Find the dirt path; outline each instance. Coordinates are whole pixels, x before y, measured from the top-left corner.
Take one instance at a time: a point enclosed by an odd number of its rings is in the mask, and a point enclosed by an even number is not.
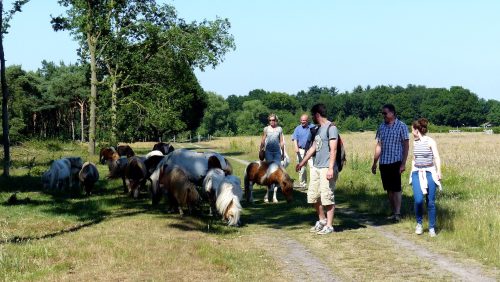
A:
[[[260,235],[258,244],[265,247],[276,260],[283,262],[284,266],[289,265],[293,267],[287,267],[295,281],[313,280],[316,281],[333,281],[337,280],[326,265],[317,258],[301,243],[291,238],[283,231],[273,229],[268,236]],[[472,265],[467,265],[457,262],[451,258],[433,252],[425,247],[405,239],[384,227],[376,225],[366,217],[361,216],[352,210],[346,209],[342,209],[343,214],[350,216],[362,224],[364,224],[371,229],[375,230],[385,238],[395,243],[395,247],[407,250],[416,256],[424,260],[435,262],[442,271],[446,271],[452,273],[458,280],[465,281],[496,281],[496,279],[485,275],[480,268]],[[226,157],[229,159],[245,165],[247,165],[251,162],[233,157]],[[198,145],[192,144],[193,146],[203,148]]]
[[[471,265],[466,265],[454,261],[450,258],[444,256],[430,251],[422,246],[402,238],[380,226],[373,226],[380,234],[396,243],[401,248],[403,248],[412,252],[423,259],[434,262],[445,271],[451,272],[461,281],[496,281],[495,279],[484,275],[480,269]]]
[[[259,234],[253,238],[255,244],[268,251],[268,254],[272,256],[286,271],[292,281],[340,281],[322,261],[316,257],[301,243],[287,236],[285,232],[277,229],[267,229],[265,234]]]

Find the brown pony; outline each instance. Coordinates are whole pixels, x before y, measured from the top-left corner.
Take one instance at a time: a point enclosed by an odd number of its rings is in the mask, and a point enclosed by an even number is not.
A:
[[[116,150],[120,157],[127,156],[125,157],[129,158],[136,155],[132,148],[128,145],[118,145],[116,148]]]
[[[126,157],[128,158],[132,156],[135,156],[135,153],[132,148],[128,145],[120,145],[115,148],[116,147],[106,147],[101,149],[100,151],[99,160],[101,164],[105,164],[106,160],[114,158],[118,159],[118,158],[122,157]],[[113,153],[114,155],[116,152],[116,157],[113,157]]]
[[[123,190],[126,194],[128,191],[127,185],[125,179],[125,169],[129,161],[125,158],[121,158],[116,150],[112,146],[107,148],[102,148],[100,151],[100,160],[101,164],[107,163],[109,171],[108,179],[122,178],[123,186]]]
[[[126,184],[127,184],[129,196],[131,194],[134,198],[138,198],[139,192],[139,186],[145,184],[148,176],[147,170],[146,166],[141,158],[135,156],[128,158],[128,163],[125,169],[124,175]]]
[[[112,160],[116,160],[120,158],[120,156],[113,147],[104,147],[106,148],[101,148],[99,155],[99,161],[101,164],[105,164],[106,162],[107,161]]]
[[[201,200],[200,196],[196,188],[195,184],[189,181],[188,177],[184,170],[178,167],[175,167],[169,170],[168,166],[163,166],[160,170],[159,182],[165,191],[167,193],[170,205],[170,209],[174,211],[177,209],[181,216],[183,213],[182,207],[187,206],[190,214],[193,207],[197,205]]]
[[[253,202],[253,184],[265,185],[267,188],[266,193],[264,198],[264,202],[269,202],[268,195],[270,189],[274,188],[273,202],[277,203],[278,201],[276,196],[277,188],[279,185],[288,203],[293,200],[293,181],[286,172],[285,169],[278,164],[273,162],[261,161],[259,162],[253,162],[248,165],[245,171],[244,182],[245,195],[247,202]]]

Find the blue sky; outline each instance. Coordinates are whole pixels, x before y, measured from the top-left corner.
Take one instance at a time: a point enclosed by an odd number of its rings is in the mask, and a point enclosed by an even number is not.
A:
[[[469,89],[483,99],[500,99],[500,1],[494,0],[467,1],[463,0],[429,0],[331,1],[258,0],[250,1],[210,0],[170,0],[166,2],[175,6],[180,16],[188,21],[229,17],[237,48],[226,55],[225,61],[214,69],[209,68],[204,72],[197,71],[197,75],[203,88],[226,97],[231,94],[245,95],[254,88],[295,94],[314,85],[330,87],[334,86],[343,91],[351,91],[355,86],[398,85],[416,84],[431,87],[448,87],[458,85]],[[76,44],[67,32],[53,32],[50,25],[50,14],[57,15],[63,12],[55,0],[32,0],[25,7],[22,13],[16,15],[9,33],[4,40],[7,65],[20,64],[27,70],[37,70],[42,60],[70,63],[76,62]]]

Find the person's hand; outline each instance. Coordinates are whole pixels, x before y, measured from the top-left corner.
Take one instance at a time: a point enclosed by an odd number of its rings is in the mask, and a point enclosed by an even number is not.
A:
[[[326,179],[327,177],[327,181],[328,180],[332,179],[334,175],[334,171],[333,168],[329,168],[327,172]]]
[[[404,163],[402,163],[400,167],[400,174],[401,174],[405,171],[406,167]]]
[[[301,167],[300,163],[296,165],[296,172],[299,172],[302,166]]]
[[[373,163],[372,166],[371,170],[372,174],[376,174],[377,167],[376,163]]]
[[[436,175],[438,180],[440,181],[442,179],[440,171],[439,173],[438,171],[437,175]]]
[[[300,162],[304,159],[303,158],[300,153],[301,152],[297,152],[297,157],[299,162]]]

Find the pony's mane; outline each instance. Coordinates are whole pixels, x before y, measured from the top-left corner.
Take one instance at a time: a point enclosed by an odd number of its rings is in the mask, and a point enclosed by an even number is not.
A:
[[[209,193],[213,190],[218,188],[216,187],[220,187],[221,184],[224,180],[224,172],[222,169],[216,168],[214,169],[210,169],[205,177],[204,181],[203,182],[203,188],[205,192]]]
[[[220,214],[224,215],[232,202],[233,204],[232,209],[233,217],[228,219],[229,220],[228,224],[234,226],[238,224],[240,218],[242,207],[240,203],[240,199],[242,198],[242,190],[240,186],[240,180],[233,176],[227,176],[224,182],[219,186],[219,190],[217,193],[216,208]]]
[[[152,151],[147,154],[146,154],[145,158],[147,159],[151,157],[152,156],[163,156],[163,153],[161,151],[157,150],[154,150]]]

